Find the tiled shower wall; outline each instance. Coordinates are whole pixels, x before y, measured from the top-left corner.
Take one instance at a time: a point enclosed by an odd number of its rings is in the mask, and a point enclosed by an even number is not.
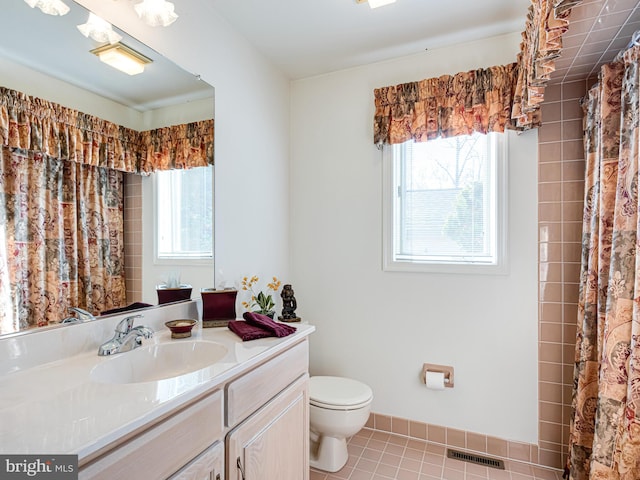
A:
[[[586,93],[587,82],[583,80],[547,86],[542,112],[543,125],[539,132],[538,209],[539,238],[539,464],[558,468],[563,466],[567,451],[571,408],[579,278],[580,268],[582,219],[584,186],[584,154],[582,136],[582,111],[579,101]]]
[[[142,177],[138,175],[128,173],[124,175],[124,222],[125,262],[126,288],[127,304],[142,300]]]

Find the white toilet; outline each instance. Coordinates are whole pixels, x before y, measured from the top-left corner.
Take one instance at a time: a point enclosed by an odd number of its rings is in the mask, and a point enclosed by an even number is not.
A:
[[[365,384],[348,378],[329,376],[312,376],[309,381],[310,413],[310,466],[316,469],[329,472],[335,472],[339,470],[346,464],[348,457],[347,440],[363,428],[369,417],[370,407],[373,397],[372,389]]]

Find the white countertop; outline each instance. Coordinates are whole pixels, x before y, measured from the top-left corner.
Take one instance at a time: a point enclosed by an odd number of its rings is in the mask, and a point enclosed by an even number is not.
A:
[[[305,323],[289,324],[297,327],[297,332],[284,338],[272,337],[244,342],[225,327],[202,329],[199,322],[189,339],[171,339],[169,329],[158,329],[153,338],[144,341],[142,345],[170,342],[186,342],[196,340],[213,341],[223,344],[228,350],[226,356],[209,367],[177,377],[146,383],[116,384],[100,383],[89,378],[92,368],[115,357],[99,357],[95,349],[68,357],[6,374],[0,377],[0,452],[7,454],[78,454],[80,459],[88,456],[131,432],[262,362],[269,357],[298,342],[316,329]],[[127,355],[132,352],[116,354]]]

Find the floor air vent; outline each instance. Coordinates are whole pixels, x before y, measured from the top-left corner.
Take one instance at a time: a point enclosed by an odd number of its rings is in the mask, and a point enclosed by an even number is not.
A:
[[[504,461],[497,459],[481,456],[451,449],[447,449],[447,457],[449,458],[467,462],[485,466],[497,469],[505,470]]]

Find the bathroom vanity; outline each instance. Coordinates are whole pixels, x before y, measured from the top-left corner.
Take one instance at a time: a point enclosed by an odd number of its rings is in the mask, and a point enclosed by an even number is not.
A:
[[[312,325],[298,324],[296,333],[283,338],[268,338],[244,342],[226,328],[194,329],[192,338],[172,339],[163,321],[194,317],[194,301],[148,312],[135,323],[151,326],[157,333],[136,350],[100,358],[94,349],[54,360],[51,353],[38,363],[16,359],[17,371],[6,372],[7,364],[0,363],[0,390],[11,393],[0,398],[0,449],[1,453],[32,454],[72,453],[79,455],[79,479],[123,478],[148,479],[190,479],[303,480],[309,477],[308,390],[308,335],[315,330]],[[39,349],[37,334],[21,336],[11,345],[0,339],[0,357]],[[84,324],[50,333],[63,337],[83,334],[72,330],[85,326],[90,340],[84,340],[85,349],[105,333],[90,332],[90,325]],[[64,349],[65,338],[52,338],[50,349]],[[202,367],[202,360],[211,357],[213,364]],[[124,315],[107,322],[115,325]]]

